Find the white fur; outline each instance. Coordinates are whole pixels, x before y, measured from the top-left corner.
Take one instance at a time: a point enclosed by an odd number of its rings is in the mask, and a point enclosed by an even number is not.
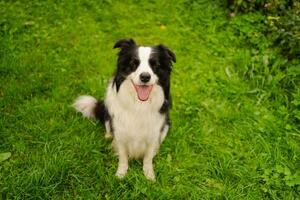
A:
[[[108,139],[113,137],[112,130],[111,131],[110,124],[109,123],[111,122],[107,121],[105,123],[105,127],[106,131],[105,138],[107,138]]]
[[[105,102],[109,112],[113,117],[114,137],[113,145],[119,156],[119,166],[117,172],[117,176],[122,177],[126,174],[128,167],[128,158],[144,158],[144,173],[146,177],[153,180],[155,178],[153,169],[152,160],[158,150],[161,140],[161,129],[165,121],[165,116],[164,116],[158,112],[164,100],[164,96],[162,88],[156,84],[153,87],[148,100],[143,102],[139,100],[131,80],[127,78],[121,85],[118,92],[116,92],[116,85],[113,86],[111,81],[108,87]],[[163,139],[166,134],[166,130],[163,135]]]
[[[163,128],[162,132],[161,130],[160,143],[162,143],[163,142],[167,134],[170,127],[168,126],[170,125],[165,125]]]
[[[129,75],[129,78],[137,85],[143,84],[140,80],[140,74],[144,72],[148,72],[151,76],[151,78],[147,84],[147,85],[151,85],[155,84],[158,80],[158,78],[151,68],[149,64],[149,59],[151,55],[151,51],[152,51],[150,47],[139,47],[138,50],[138,56],[140,61],[140,65],[138,66],[137,70]]]
[[[164,128],[165,121],[165,116],[159,112],[160,109],[164,101],[164,96],[163,89],[157,84],[158,78],[149,65],[149,61],[151,54],[151,47],[139,47],[138,52],[140,63],[136,71],[132,72],[120,86],[118,93],[115,86],[111,80],[107,90],[105,101],[104,101],[109,113],[112,117],[114,132],[113,145],[119,157],[119,163],[116,175],[121,178],[125,176],[128,168],[128,158],[143,158],[143,170],[146,177],[151,180],[155,179],[152,161],[161,143],[165,138],[169,128],[167,124]],[[133,84],[142,84],[140,81],[140,74],[147,71],[151,76],[151,78],[147,85],[154,85],[147,101],[140,101],[134,88]],[[107,129],[110,129],[107,124]]]
[[[79,96],[75,101],[75,103],[73,105],[74,108],[78,111],[82,113],[83,115],[84,116],[88,118],[94,118],[94,110],[97,103],[97,101],[94,97],[90,96]]]

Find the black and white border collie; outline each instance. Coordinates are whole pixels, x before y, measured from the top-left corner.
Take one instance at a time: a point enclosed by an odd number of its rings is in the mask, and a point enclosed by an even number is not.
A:
[[[152,161],[160,145],[165,138],[169,129],[170,125],[168,112],[171,105],[170,86],[170,75],[172,68],[172,62],[176,62],[175,54],[163,45],[159,45],[150,47],[142,46],[138,46],[133,39],[124,39],[117,42],[113,47],[121,49],[118,55],[117,70],[108,85],[104,101],[97,101],[94,97],[88,96],[82,96],[78,97],[73,106],[86,117],[99,119],[104,125],[106,129],[106,138],[113,138],[113,146],[119,158],[118,168],[116,174],[120,178],[124,177],[127,171],[129,158],[143,158],[143,169],[145,177],[151,180],[155,180],[155,176]]]

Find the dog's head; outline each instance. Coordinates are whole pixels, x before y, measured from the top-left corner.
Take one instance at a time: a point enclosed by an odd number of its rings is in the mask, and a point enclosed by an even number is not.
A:
[[[164,45],[150,46],[152,47],[141,46],[137,45],[133,39],[124,39],[117,41],[113,48],[120,48],[120,51],[118,55],[118,59],[117,70],[115,78],[115,83],[118,92],[120,86],[125,79],[129,79],[132,83],[137,93],[139,100],[143,101],[147,101],[151,92],[153,85],[158,84],[163,88],[166,98],[168,98],[169,94],[169,85],[170,79],[169,77],[171,72],[172,62],[176,62],[176,58],[174,53]]]

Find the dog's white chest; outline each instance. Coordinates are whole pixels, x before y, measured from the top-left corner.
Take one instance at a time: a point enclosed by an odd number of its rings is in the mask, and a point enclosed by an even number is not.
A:
[[[115,128],[114,133],[115,139],[122,142],[126,146],[129,156],[135,158],[142,157],[147,148],[148,145],[155,143],[159,144],[160,130],[164,122],[163,116],[159,116],[159,113],[155,114],[156,115],[152,114],[133,113],[130,114],[116,114],[114,117],[114,126]]]
[[[136,94],[129,81],[124,81],[118,93],[115,92],[110,85],[108,89],[106,98],[105,102],[113,120],[114,138],[115,142],[122,142],[127,148],[128,153],[130,157],[141,157],[146,150],[148,145],[155,143],[159,144],[160,131],[165,121],[165,116],[159,113],[159,110],[164,100],[163,95],[163,90],[158,86],[154,88],[148,101],[144,102],[140,101],[136,96]]]

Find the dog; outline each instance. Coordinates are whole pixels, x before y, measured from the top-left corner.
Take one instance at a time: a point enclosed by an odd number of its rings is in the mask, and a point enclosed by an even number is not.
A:
[[[118,156],[119,160],[116,176],[122,178],[126,175],[128,168],[128,159],[143,159],[143,171],[146,178],[150,180],[155,180],[155,174],[153,168],[153,159],[165,138],[170,127],[169,112],[171,106],[170,83],[170,77],[172,69],[172,65],[176,62],[176,56],[171,50],[162,44],[155,46],[140,46],[132,39],[122,39],[115,43],[114,48],[120,49],[118,54],[117,67],[115,72],[108,85],[105,97],[103,101],[99,101],[90,96],[82,96],[78,97],[73,105],[77,111],[81,112],[86,117],[99,119],[105,127],[106,131],[105,138],[113,138],[113,146]]]

